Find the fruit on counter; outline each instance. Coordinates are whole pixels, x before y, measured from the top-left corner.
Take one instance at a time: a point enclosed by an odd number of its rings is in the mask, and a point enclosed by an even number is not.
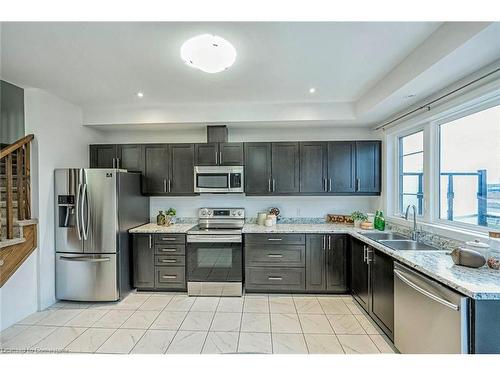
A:
[[[490,257],[487,262],[488,267],[495,270],[499,270],[500,268],[500,257],[496,258],[494,257]]]

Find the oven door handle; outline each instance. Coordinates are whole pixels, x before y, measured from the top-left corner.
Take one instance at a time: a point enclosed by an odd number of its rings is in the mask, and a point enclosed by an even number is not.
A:
[[[190,243],[242,243],[242,235],[187,235],[187,242]]]

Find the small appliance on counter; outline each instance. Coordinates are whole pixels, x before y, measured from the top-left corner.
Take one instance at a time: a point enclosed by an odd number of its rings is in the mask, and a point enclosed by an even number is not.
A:
[[[242,230],[245,220],[245,208],[200,208],[198,215],[198,224],[187,232],[187,288],[189,296],[241,296],[243,286],[243,261]]]

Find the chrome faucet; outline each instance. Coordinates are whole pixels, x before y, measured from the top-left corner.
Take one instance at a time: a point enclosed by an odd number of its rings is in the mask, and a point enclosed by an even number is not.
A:
[[[411,208],[413,209],[413,229],[410,234],[411,240],[416,241],[417,241],[418,237],[417,223],[416,218],[416,206],[414,205],[408,205],[406,209],[405,218],[407,221],[408,219],[410,207]]]

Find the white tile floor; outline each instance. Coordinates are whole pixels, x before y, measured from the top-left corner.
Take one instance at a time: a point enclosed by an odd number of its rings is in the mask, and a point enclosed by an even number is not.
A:
[[[0,352],[103,353],[149,353],[153,354],[246,353],[302,354],[327,353],[335,354],[352,353],[394,353],[393,347],[385,336],[354,302],[351,296],[307,295],[250,294],[240,298],[232,297],[189,297],[185,294],[171,293],[154,294],[132,293],[121,302],[96,304],[60,302],[48,309],[34,314],[0,333]]]

